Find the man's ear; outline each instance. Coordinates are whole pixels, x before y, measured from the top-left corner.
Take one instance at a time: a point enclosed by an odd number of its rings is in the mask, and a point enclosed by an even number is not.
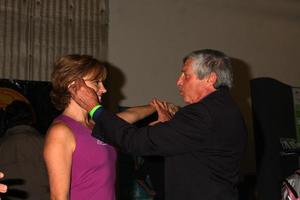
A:
[[[215,72],[211,72],[208,76],[207,81],[208,82],[212,85],[214,85],[215,84],[217,80],[217,76]]]

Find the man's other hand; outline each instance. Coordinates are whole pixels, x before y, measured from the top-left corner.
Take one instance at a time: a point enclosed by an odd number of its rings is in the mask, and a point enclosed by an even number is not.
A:
[[[83,79],[78,79],[71,83],[68,88],[73,100],[77,103],[84,109],[89,112],[90,111],[97,105],[99,104],[98,99],[98,97],[95,91],[91,88],[86,85]]]

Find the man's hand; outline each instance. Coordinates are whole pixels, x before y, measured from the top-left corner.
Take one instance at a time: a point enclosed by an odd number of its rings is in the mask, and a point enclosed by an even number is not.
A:
[[[72,99],[84,109],[88,112],[92,110],[95,106],[99,104],[98,97],[95,91],[91,88],[86,85],[83,79],[78,79],[68,87],[70,94],[71,92]]]
[[[168,102],[164,102],[167,109],[171,115],[173,117],[178,110],[179,110],[179,106],[176,105],[172,103]]]
[[[153,99],[150,103],[156,110],[158,114],[158,118],[157,121],[155,121],[149,124],[149,125],[153,125],[159,122],[163,122],[168,121],[173,117],[178,110],[178,106],[175,105],[171,103],[163,101],[161,101],[157,99]]]

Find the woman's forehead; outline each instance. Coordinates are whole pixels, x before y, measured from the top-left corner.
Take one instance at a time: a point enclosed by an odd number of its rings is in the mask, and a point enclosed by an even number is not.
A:
[[[106,78],[106,72],[102,69],[103,70],[99,69],[95,69],[93,70],[92,70],[85,75],[84,78],[90,80],[100,80],[98,79],[102,80]]]

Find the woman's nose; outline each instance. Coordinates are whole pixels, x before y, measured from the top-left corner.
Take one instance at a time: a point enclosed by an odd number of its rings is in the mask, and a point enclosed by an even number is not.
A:
[[[103,92],[101,93],[106,93],[107,91],[103,83],[100,83],[99,87],[99,91]]]

